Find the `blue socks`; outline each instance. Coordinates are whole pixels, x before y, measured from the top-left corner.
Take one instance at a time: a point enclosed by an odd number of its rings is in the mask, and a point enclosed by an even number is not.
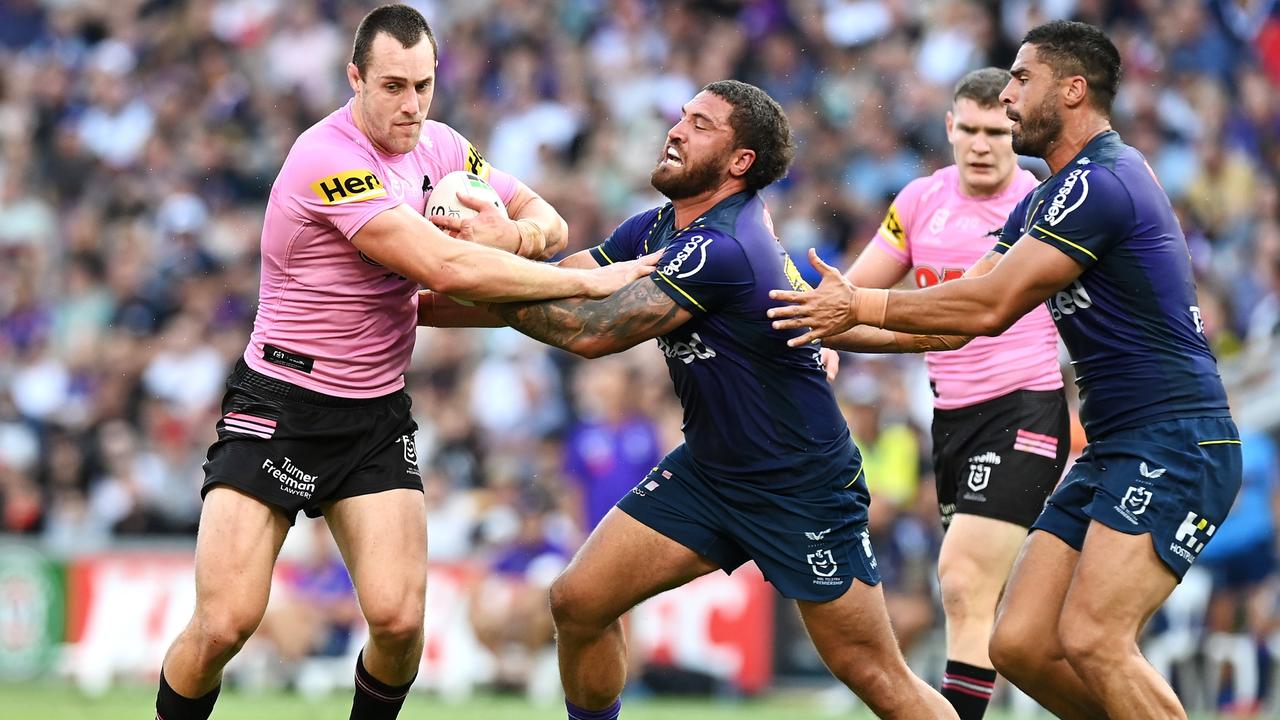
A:
[[[566,700],[566,707],[569,720],[618,720],[620,714],[621,704],[621,698],[613,702],[610,706],[604,709],[595,711],[587,710],[578,707]]]

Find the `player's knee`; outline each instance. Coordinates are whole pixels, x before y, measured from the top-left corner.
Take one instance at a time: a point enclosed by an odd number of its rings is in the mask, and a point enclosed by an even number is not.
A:
[[[989,622],[995,611],[995,599],[982,582],[973,563],[966,561],[953,561],[939,567],[939,583],[942,603],[949,622],[963,621],[985,617]]]
[[[996,623],[988,644],[988,655],[996,670],[1002,675],[1016,682],[1021,676],[1039,666],[1044,659],[1043,642],[1039,642],[1035,637],[1015,627],[1013,623],[1005,621]]]
[[[880,663],[871,661],[867,658],[853,657],[851,653],[846,659],[838,660],[830,664],[830,671],[873,709],[883,708],[889,705],[899,693],[893,677]]]
[[[215,657],[235,655],[257,628],[263,616],[263,609],[238,607],[227,608],[202,608],[197,614],[194,623],[202,649],[208,656]]]
[[[603,618],[592,601],[592,595],[589,585],[579,581],[577,577],[564,572],[551,584],[549,601],[553,620],[557,629],[561,632],[579,627],[595,626],[607,624],[616,618]]]
[[[1094,621],[1084,614],[1066,609],[1059,624],[1058,639],[1069,664],[1081,675],[1087,675],[1094,671],[1107,672],[1109,667],[1113,669],[1118,656],[1124,653],[1126,643],[1116,629],[1110,628],[1104,623]],[[1133,633],[1129,633],[1129,637],[1133,638]]]
[[[371,637],[380,644],[391,645],[414,644],[423,636],[425,613],[422,604],[415,602],[370,602],[365,605],[364,613]]]
[[[549,601],[553,619],[558,628],[572,622],[577,608],[577,599],[574,584],[565,574],[561,574],[552,584],[549,590]]]

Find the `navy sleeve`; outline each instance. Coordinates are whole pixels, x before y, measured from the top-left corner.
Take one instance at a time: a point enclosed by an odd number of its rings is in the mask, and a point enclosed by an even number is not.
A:
[[[698,316],[718,309],[754,286],[754,274],[745,253],[735,238],[719,230],[699,229],[679,237],[669,244],[655,271],[650,276],[658,286],[682,307]]]
[[[637,214],[620,224],[605,241],[589,250],[592,257],[602,266],[635,259],[647,253],[646,242],[661,217],[663,209],[654,209]]]
[[[1024,233],[1060,250],[1085,268],[1091,267],[1122,238],[1127,236],[1134,223],[1132,202],[1126,189],[1110,171],[1097,165],[1090,164],[1075,168],[1044,195],[1032,213],[1032,219]]]

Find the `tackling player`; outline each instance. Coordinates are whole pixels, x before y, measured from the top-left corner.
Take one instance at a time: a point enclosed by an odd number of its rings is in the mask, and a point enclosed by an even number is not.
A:
[[[1136,639],[1144,625],[1171,592],[1224,519],[1242,483],[1241,447],[1215,360],[1205,340],[1187,244],[1170,203],[1144,158],[1110,129],[1109,116],[1121,74],[1120,54],[1102,31],[1083,23],[1056,21],[1032,29],[1024,38],[1001,99],[1013,124],[1013,150],[1045,159],[1054,175],[1020,202],[1006,222],[996,250],[971,270],[971,277],[911,293],[858,288],[811,253],[825,279],[813,294],[777,291],[774,298],[796,304],[769,311],[779,329],[810,328],[791,342],[804,343],[862,324],[908,332],[996,335],[1041,302],[1045,302],[1075,362],[1088,447],[1047,502],[1015,566],[996,623],[989,651],[997,669],[1051,711],[1063,718],[1186,718],[1173,689],[1141,655]],[[936,337],[927,344],[953,345],[956,337]]]
[[[718,569],[729,572],[751,559],[782,594],[796,600],[816,648],[830,669],[881,716],[932,718],[956,716],[944,699],[910,672],[893,639],[867,530],[867,494],[859,455],[831,391],[816,347],[789,348],[786,341],[797,333],[773,331],[765,315],[770,287],[807,287],[773,235],[758,191],[784,175],[795,152],[783,110],[759,88],[736,81],[713,82],[684,106],[681,120],[670,130],[651,181],[672,202],[629,218],[602,244],[564,261],[573,267],[606,266],[662,250],[659,269],[602,301],[573,300],[489,306],[503,321],[534,338],[589,358],[616,352],[656,337],[683,405],[685,443],[668,455],[609,512],[550,591],[569,717],[575,720],[617,719],[627,667],[620,616],[641,601]],[[457,324],[458,317],[425,315],[426,323]],[[443,316],[458,312],[445,298],[437,306]]]
[[[495,210],[466,227],[469,239],[538,257],[563,245],[564,223],[552,208],[515,179],[490,168],[466,140],[446,126],[425,119],[434,91],[436,44],[424,17],[405,5],[374,9],[359,25],[347,74],[355,99],[299,136],[272,187],[263,227],[260,303],[250,344],[229,378],[216,440],[209,450],[196,555],[196,606],[192,619],[167,652],[159,682],[155,716],[162,720],[202,720],[210,715],[219,690],[222,670],[262,620],[278,551],[299,510],[325,517],[350,572],[371,635],[356,666],[352,719],[395,718],[415,675],[422,650],[426,572],[425,508],[408,396],[401,390],[414,339],[418,284],[474,300],[524,300],[579,295],[603,297],[647,271],[642,265],[594,271],[561,269],[446,236],[422,216],[431,181],[461,168],[488,177],[517,220],[507,221]]]
[[[987,652],[997,604],[1017,552],[1063,470],[1069,445],[1069,422],[1057,352],[1057,334],[1046,308],[1036,308],[998,337],[977,339],[961,350],[925,355],[934,394],[933,457],[939,507],[945,534],[938,561],[938,574],[946,620],[948,660],[941,693],[953,704],[962,720],[976,720],[984,714],[996,677]],[[1000,228],[1017,202],[1038,184],[1034,176],[1017,166],[1010,130],[999,96],[1010,74],[995,67],[968,72],[956,85],[946,125],[956,164],[909,183],[895,199],[877,233],[845,275],[856,287],[891,288],[910,272],[916,286],[923,288],[958,278],[992,248],[990,228]],[[859,350],[835,337],[823,343],[829,348]]]

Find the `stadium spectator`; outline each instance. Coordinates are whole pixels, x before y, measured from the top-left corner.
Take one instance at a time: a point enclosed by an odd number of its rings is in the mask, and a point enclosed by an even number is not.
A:
[[[952,72],[963,73],[979,61],[1008,68],[1022,34],[1044,20],[1072,17],[1102,24],[1116,40],[1129,72],[1117,100],[1116,129],[1146,156],[1180,211],[1196,259],[1201,293],[1216,286],[1226,303],[1222,328],[1244,338],[1252,314],[1258,326],[1247,369],[1230,343],[1213,345],[1245,411],[1241,425],[1279,423],[1280,362],[1262,298],[1273,291],[1277,167],[1273,136],[1280,84],[1280,3],[1205,0],[1204,35],[1225,32],[1237,44],[1232,74],[1172,71],[1171,52],[1197,33],[1169,22],[1171,0],[1113,3],[1090,0],[1006,0],[996,3],[914,3],[897,0],[756,0],[713,4],[654,0],[596,2],[532,0],[502,3],[418,2],[442,32],[434,117],[483,142],[497,168],[528,164],[538,190],[569,221],[569,252],[594,245],[625,217],[657,202],[649,186],[650,140],[672,123],[682,101],[714,77],[771,78],[795,61],[808,74],[787,107],[800,143],[791,178],[765,193],[779,236],[797,260],[809,245],[840,266],[851,263],[883,217],[896,185],[951,162],[937,119],[948,109],[949,88],[920,81],[923,40],[946,36],[953,46],[972,49],[972,60],[955,60]],[[144,371],[157,348],[172,347],[170,315],[194,316],[228,367],[242,351],[256,300],[261,209],[291,143],[333,106],[315,106],[311,89],[278,86],[266,53],[295,28],[342,37],[374,3],[364,0],[300,3],[7,0],[0,7],[0,327],[0,427],[21,427],[10,450],[37,447],[27,497],[41,509],[43,536],[56,546],[81,551],[111,542],[110,522],[87,504],[88,481],[102,476],[95,441],[104,425],[119,419],[133,428],[140,453],[162,439],[200,460],[211,438],[203,431],[154,435],[146,431]],[[499,431],[482,432],[469,406],[477,366],[510,353],[480,332],[424,329],[406,375],[419,426],[422,466],[441,473],[439,516],[469,509],[494,479],[492,446],[515,446],[515,463],[531,468],[545,441],[562,454],[569,413],[550,414],[518,444]],[[152,117],[151,133],[126,167],[114,168],[89,148],[80,132],[85,114],[103,99],[97,77],[130,54],[134,58],[118,99]],[[1256,189],[1229,227],[1216,229],[1187,209],[1190,180],[1208,174],[1197,144],[1216,124],[1231,157],[1251,165]],[[681,422],[660,363],[638,367],[637,405],[672,448]],[[869,361],[849,354],[843,372],[877,376],[930,399],[916,358]],[[509,145],[514,108],[555,106],[545,153]],[[583,364],[538,354],[527,376],[556,382],[546,393],[564,408]],[[157,219],[167,197],[191,193],[205,205],[202,231],[185,237]],[[186,255],[199,248],[218,261],[203,278],[219,299],[183,281],[191,266],[163,272],[177,239]],[[313,69],[313,85],[346,93],[338,63]],[[452,558],[475,552],[469,521],[449,535]],[[882,140],[895,161],[887,170],[865,160]],[[566,141],[561,106],[576,114],[576,133]],[[216,407],[182,410],[197,428]],[[535,80],[512,44],[539,59]],[[977,5],[990,19],[955,22]],[[519,78],[529,88],[524,97],[505,85]],[[927,412],[913,416],[917,433],[928,426]],[[22,394],[22,412],[6,399]],[[1206,332],[1218,336],[1206,310]]]

